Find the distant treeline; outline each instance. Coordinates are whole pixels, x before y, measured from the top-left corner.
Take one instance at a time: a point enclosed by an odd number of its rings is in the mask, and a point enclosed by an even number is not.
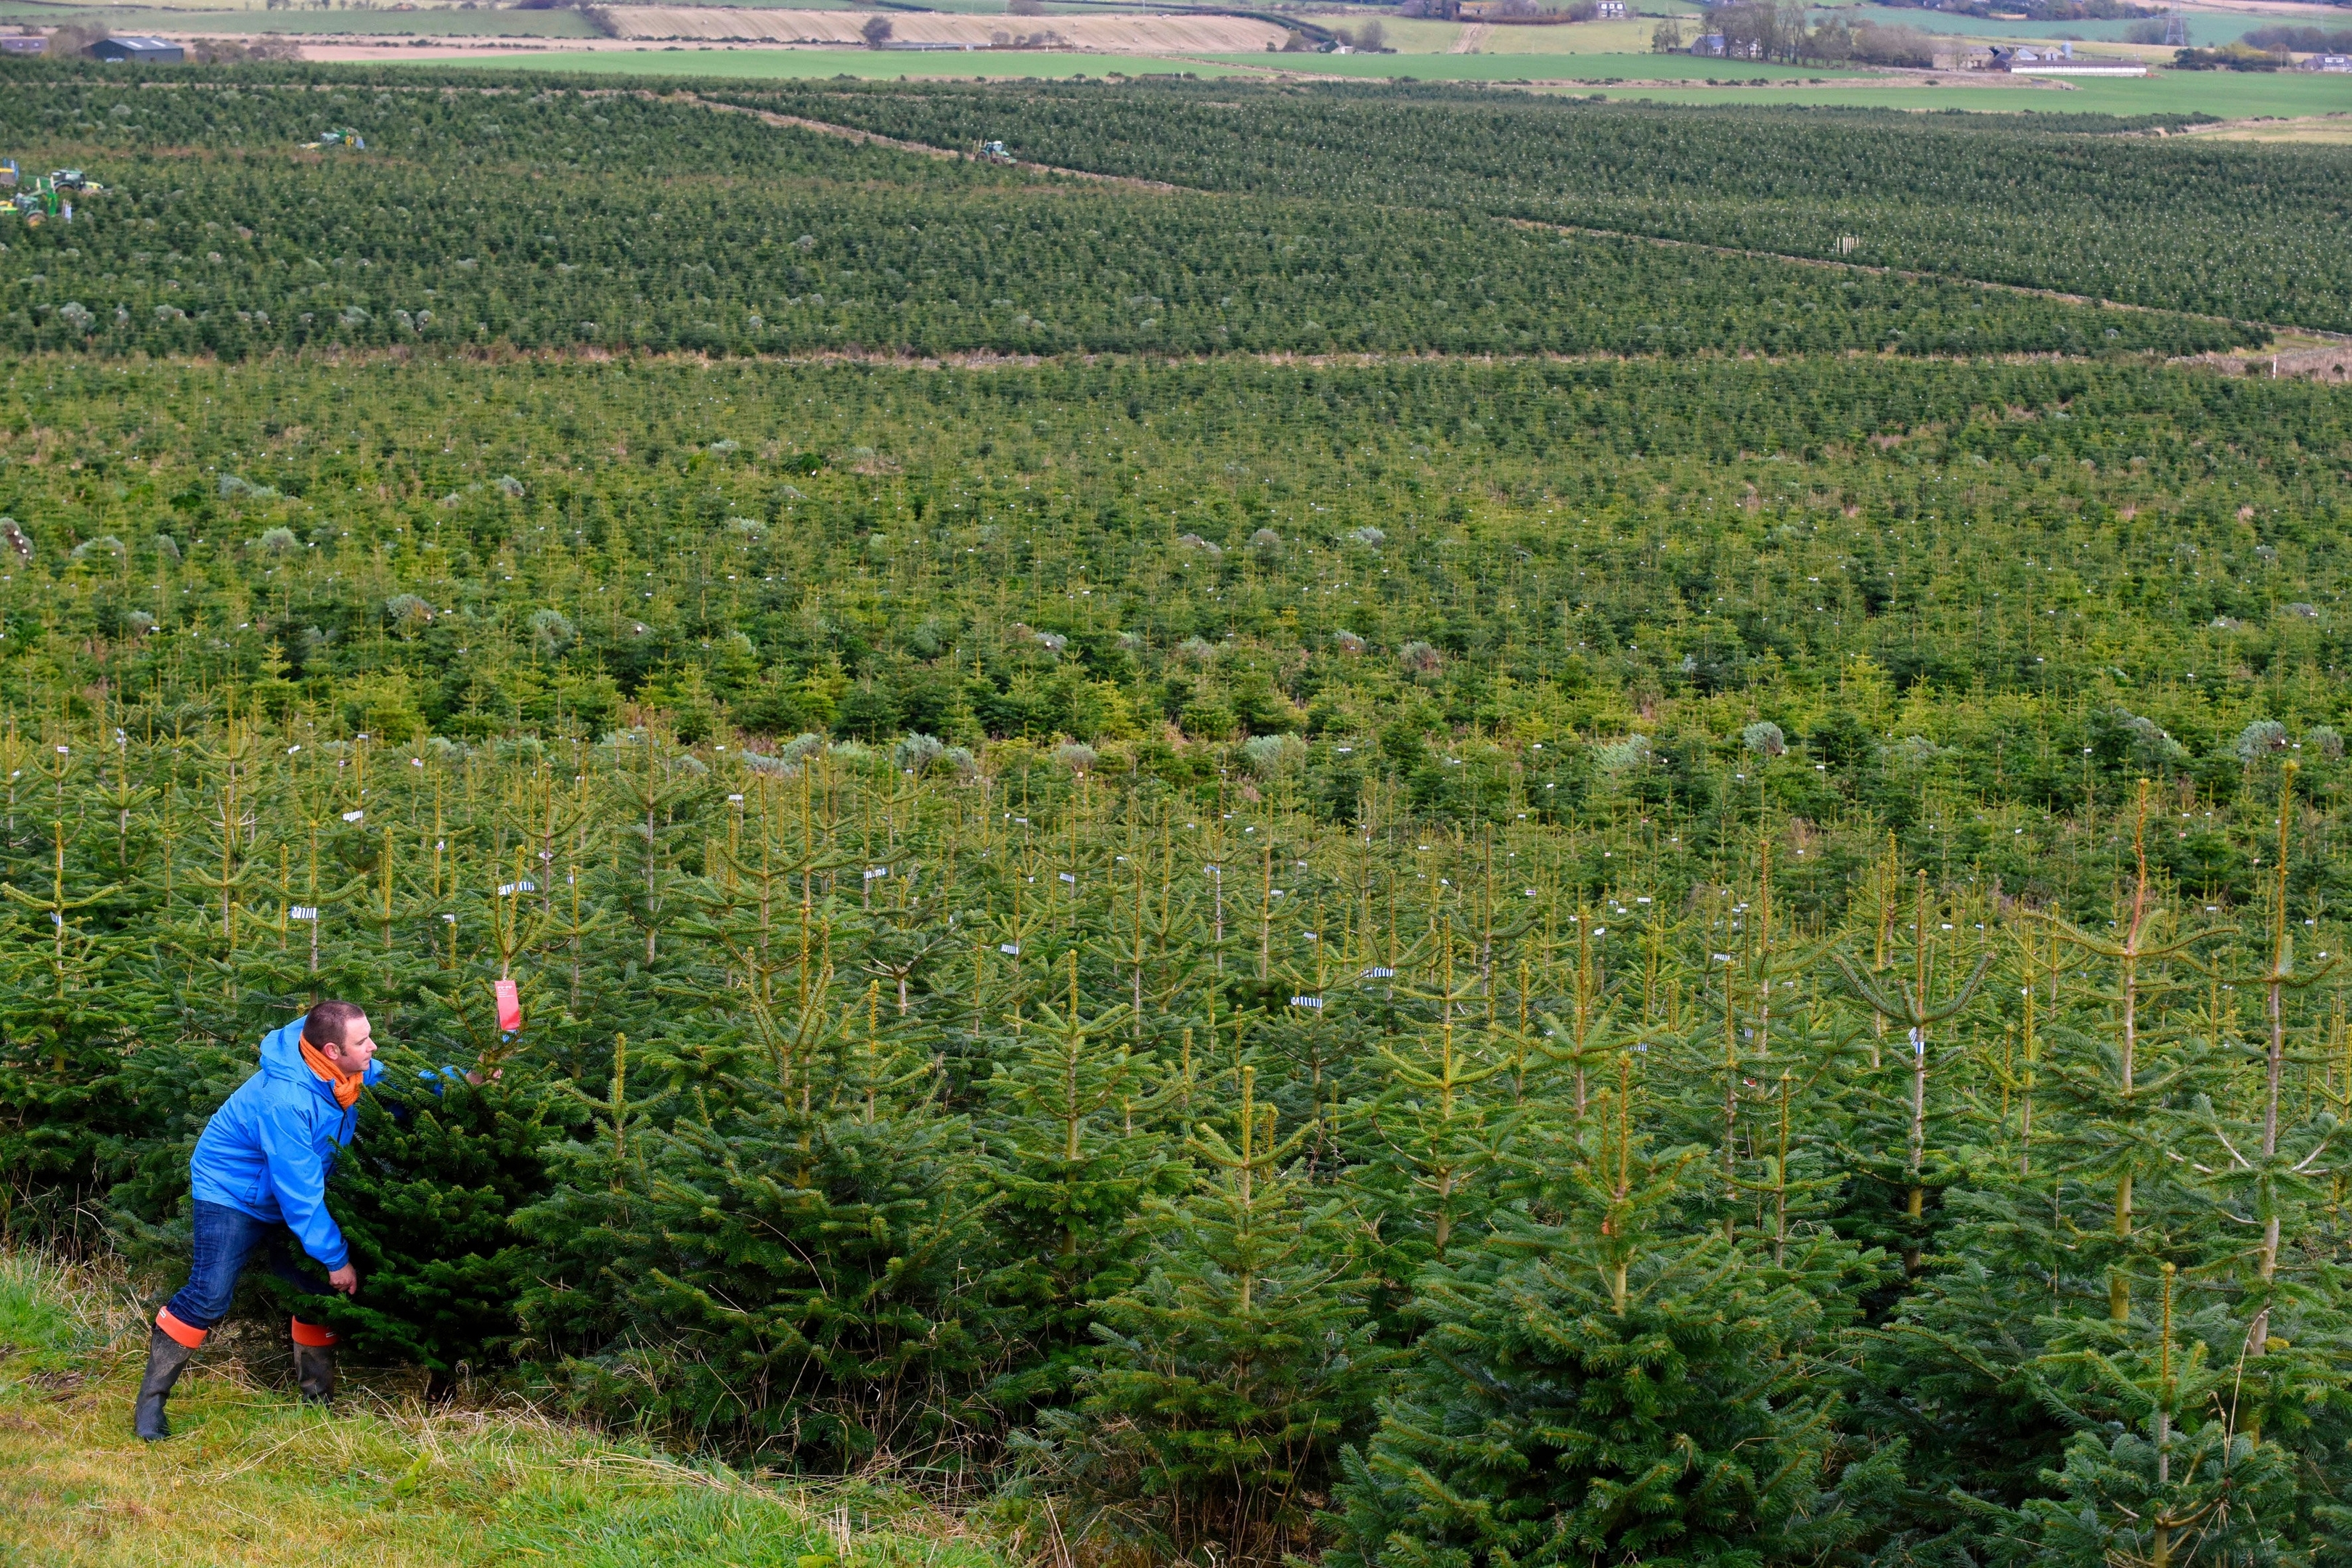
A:
[[[2252,47],[2267,50],[2309,53],[2352,52],[2352,26],[2326,29],[2311,26],[2294,26],[2281,24],[2252,29],[2243,35],[2242,41]]]

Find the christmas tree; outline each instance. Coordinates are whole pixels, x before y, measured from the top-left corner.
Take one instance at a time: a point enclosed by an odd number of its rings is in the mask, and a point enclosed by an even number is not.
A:
[[[1794,1286],[1759,1272],[1718,1230],[1693,1230],[1690,1210],[1706,1199],[1698,1150],[1654,1151],[1638,1122],[1633,1061],[1619,1058],[1614,1088],[1580,1140],[1572,1162],[1528,1209],[1498,1217],[1494,1237],[1453,1264],[1430,1267],[1418,1294],[1430,1330],[1361,1454],[1350,1454],[1338,1501],[1343,1543],[1333,1563],[1458,1565],[1487,1561],[1738,1563],[1811,1559],[1861,1533],[1872,1522],[1861,1500],[1885,1488],[1896,1452],[1836,1471],[1833,1398],[1822,1391],[1818,1361],[1804,1349],[1821,1308]]]
[[[1255,1068],[1241,1068],[1230,1136],[1203,1121],[1187,1146],[1204,1172],[1198,1188],[1173,1206],[1144,1262],[1141,1284],[1102,1305],[1102,1351],[1078,1385],[1075,1408],[1046,1413],[1032,1451],[1093,1508],[1092,1526],[1191,1561],[1270,1562],[1304,1545],[1337,1448],[1367,1411],[1382,1362],[1366,1321],[1363,1284],[1339,1204],[1310,1187],[1298,1161],[1308,1129],[1280,1134],[1275,1110],[1256,1098]]]

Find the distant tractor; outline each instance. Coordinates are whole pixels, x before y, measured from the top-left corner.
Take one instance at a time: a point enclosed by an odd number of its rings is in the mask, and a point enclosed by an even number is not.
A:
[[[29,228],[53,218],[71,224],[74,217],[74,197],[102,195],[104,188],[77,169],[58,169],[44,176],[26,176],[15,160],[0,160],[0,188],[13,189],[13,195],[0,200],[0,216],[11,215],[23,218]]]
[[[323,132],[318,140],[309,143],[302,144],[305,150],[317,150],[340,146],[363,152],[367,148],[362,136],[351,128],[331,128]]]
[[[1007,150],[1005,143],[999,139],[983,142],[982,150],[982,157],[990,163],[1010,164],[1016,162]]]

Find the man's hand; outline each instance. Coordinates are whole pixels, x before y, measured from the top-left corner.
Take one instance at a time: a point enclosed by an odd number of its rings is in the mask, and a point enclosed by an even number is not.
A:
[[[336,1290],[349,1296],[354,1296],[359,1289],[360,1278],[355,1268],[348,1264],[331,1271],[329,1276],[330,1284]]]

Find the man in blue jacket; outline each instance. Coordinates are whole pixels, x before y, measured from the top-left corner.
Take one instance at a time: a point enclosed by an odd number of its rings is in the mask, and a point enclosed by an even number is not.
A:
[[[151,1441],[168,1436],[164,1402],[186,1362],[229,1309],[238,1276],[250,1256],[266,1243],[270,1271],[312,1295],[328,1289],[355,1295],[360,1281],[341,1231],[325,1205],[325,1185],[338,1152],[353,1136],[360,1092],[382,1075],[368,1018],[360,1006],[329,1000],[263,1038],[259,1071],[244,1082],[209,1120],[196,1145],[191,1164],[194,1228],[194,1263],[188,1282],[158,1313],[134,1417],[137,1435]],[[296,1317],[290,1323],[299,1387],[304,1397],[323,1405],[333,1394],[335,1334]],[[286,1248],[291,1238],[327,1273],[323,1283],[299,1265]]]

